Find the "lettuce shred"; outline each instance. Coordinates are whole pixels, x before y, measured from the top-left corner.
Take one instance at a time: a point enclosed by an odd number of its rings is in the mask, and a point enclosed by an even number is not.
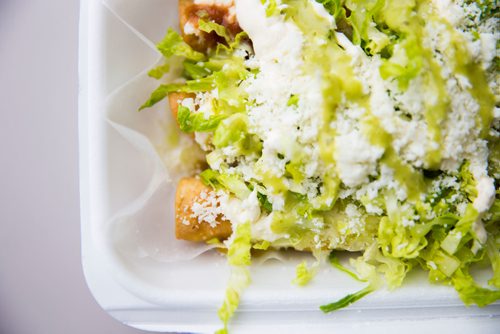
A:
[[[335,302],[328,304],[320,306],[320,309],[325,313],[329,313],[346,307],[359,300],[369,294],[373,292],[375,290],[371,287],[369,286],[352,294],[349,294]]]
[[[226,43],[219,43],[216,49],[207,54],[196,51],[187,44],[178,33],[170,28],[163,40],[156,46],[164,57],[165,62],[149,71],[149,75],[156,79],[160,79],[167,73],[172,70],[181,58],[182,66],[183,82],[175,82],[162,84],[152,93],[150,97],[138,110],[142,110],[153,106],[164,99],[169,93],[176,92],[194,93],[210,91],[217,88],[221,94],[213,106],[214,113],[227,115],[244,110],[245,102],[245,92],[237,87],[237,83],[253,73],[244,66],[244,56],[235,54],[236,48],[243,50],[248,47],[245,43],[246,33],[242,32],[232,38],[226,28],[214,22],[199,19],[200,30],[207,32],[214,32],[224,39]]]
[[[309,268],[306,261],[302,261],[296,268],[296,278],[292,282],[300,286],[304,286],[305,285],[314,277],[315,273],[315,268]]]
[[[219,317],[223,323],[224,327],[216,332],[216,334],[227,334],[228,326],[229,321],[238,307],[242,291],[247,287],[250,282],[250,275],[247,266],[250,265],[251,259],[251,231],[250,224],[248,221],[247,223],[239,224],[233,233],[228,252],[228,260],[231,267],[231,272],[223,303],[218,312]]]
[[[201,19],[200,18],[198,22],[199,26],[199,29],[207,33],[214,32],[225,40],[227,44],[231,43],[231,38],[229,33],[225,27],[212,21],[208,21]]]
[[[192,113],[188,108],[183,106],[179,106],[178,109],[177,119],[180,129],[185,132],[205,132],[214,130],[220,122],[224,117],[224,115],[213,116],[206,119],[203,114],[199,113]]]
[[[172,29],[168,29],[168,30],[164,38],[156,47],[167,60],[174,56],[180,56],[190,60],[197,61],[201,61],[205,59],[205,55],[203,53],[193,50],[182,38],[179,34]]]

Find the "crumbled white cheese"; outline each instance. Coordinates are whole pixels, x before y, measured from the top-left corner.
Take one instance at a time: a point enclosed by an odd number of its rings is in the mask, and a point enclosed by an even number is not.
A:
[[[188,35],[199,34],[200,30],[194,27],[194,25],[189,21],[184,25],[183,30],[184,34]]]
[[[337,38],[340,44],[349,54],[352,58],[352,62],[355,72],[359,77],[365,92],[370,94],[370,110],[380,121],[383,128],[394,137],[393,146],[405,161],[409,162],[416,167],[422,167],[426,152],[427,132],[427,126],[421,114],[423,109],[421,96],[425,93],[420,90],[421,85],[420,78],[413,79],[407,90],[402,92],[398,87],[395,81],[391,82],[382,79],[379,69],[382,63],[379,56],[368,57],[359,46],[353,45],[342,33],[337,33]],[[405,112],[414,116],[410,122],[396,115],[395,110],[396,105]]]
[[[213,107],[212,103],[215,97],[214,91],[209,92],[201,93],[196,94],[195,103],[195,104],[197,108],[196,112],[202,113],[204,114],[204,118],[207,119],[213,114]]]
[[[354,187],[362,184],[368,182],[368,176],[376,174],[377,160],[383,155],[384,149],[370,144],[361,131],[353,129],[350,131],[342,134],[336,137],[335,142],[335,147],[334,156],[337,163],[337,170],[342,181],[349,187]]]
[[[394,178],[394,173],[392,169],[383,163],[380,167],[380,174],[378,178],[371,182],[363,185],[357,189],[353,189],[354,197],[359,201],[367,200],[369,205],[365,205],[365,210],[370,213],[381,214],[383,209],[373,202],[375,200],[381,195],[381,190],[389,190],[396,194],[396,199],[403,202],[407,197],[406,191]]]
[[[348,204],[345,209],[345,212],[347,220],[343,226],[342,224],[341,233],[344,234],[359,235],[362,233],[364,222],[362,217],[362,213],[355,204]]]
[[[195,140],[196,142],[200,147],[202,149],[205,151],[209,151],[211,148],[210,143],[212,136],[212,134],[208,132],[196,132],[194,134],[195,136]]]
[[[258,220],[261,213],[260,209],[260,205],[257,196],[257,192],[253,191],[246,199],[242,200],[232,197],[228,196],[221,200],[220,203],[221,211],[223,211],[225,216],[232,224],[234,226],[248,222],[253,223]]]
[[[450,0],[433,0],[432,2],[435,7],[439,13],[449,21],[452,25],[456,26],[464,19],[465,13],[457,4]]]
[[[181,100],[176,101],[181,105],[193,111],[195,110],[195,100],[192,98],[185,98]]]
[[[236,14],[240,25],[248,34],[253,44],[255,55],[247,61],[247,65],[260,70],[256,75],[244,81],[242,85],[254,104],[248,108],[250,130],[263,140],[263,151],[259,165],[266,169],[262,172],[279,177],[284,176],[286,163],[298,158],[298,152],[302,153],[301,159],[302,171],[308,177],[300,184],[293,184],[294,191],[311,196],[316,192],[317,183],[313,184],[309,179],[318,175],[319,162],[319,151],[316,144],[319,130],[322,124],[322,81],[319,73],[304,73],[302,56],[304,36],[296,25],[280,16],[266,16],[265,7],[259,0],[235,1]],[[289,105],[290,96],[298,96],[298,105]],[[278,201],[277,207],[282,207]]]
[[[268,195],[268,199],[272,204],[273,210],[277,211],[281,211],[284,210],[284,206],[285,202],[284,196],[281,194],[270,194]]]
[[[480,213],[485,213],[491,206],[495,198],[495,188],[493,179],[487,176],[481,176],[477,182],[476,188],[477,190],[477,196],[473,203],[474,208]]]
[[[499,34],[489,33],[481,33],[479,41],[480,41],[481,54],[481,58],[483,69],[489,68],[492,64],[493,59],[497,56],[497,48],[496,46],[499,39]]]
[[[205,191],[200,193],[199,199],[193,203],[190,209],[192,213],[189,217],[197,219],[198,223],[208,223],[212,227],[218,226],[220,219],[226,219],[225,212],[223,209],[221,204],[226,200],[227,194],[223,192],[217,192],[211,191],[205,192]]]

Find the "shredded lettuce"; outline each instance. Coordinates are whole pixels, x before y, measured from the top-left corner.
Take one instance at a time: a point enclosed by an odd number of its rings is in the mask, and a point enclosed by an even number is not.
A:
[[[332,266],[347,274],[354,279],[358,281],[364,281],[358,275],[341,264],[337,256],[336,255],[335,251],[332,251],[329,256],[329,261]]]
[[[200,173],[200,177],[204,183],[216,189],[224,189],[234,194],[241,199],[247,199],[251,192],[246,183],[242,180],[236,175],[220,173],[211,169],[208,169]]]
[[[231,43],[231,38],[229,34],[229,33],[225,27],[212,21],[206,21],[202,19],[199,19],[198,24],[199,24],[199,28],[200,30],[208,33],[213,32],[215,32],[218,36],[223,37],[227,44]]]
[[[183,68],[184,70],[183,75],[188,79],[201,79],[206,77],[212,73],[210,69],[205,66],[204,67],[205,63],[189,61],[190,60],[185,60],[183,64]]]
[[[287,103],[287,106],[297,106],[299,101],[299,97],[298,95],[294,95],[292,94],[289,99]]]
[[[320,306],[320,309],[325,313],[329,313],[346,307],[357,301],[367,295],[373,292],[374,290],[372,287],[368,286],[352,294],[348,294],[348,295],[335,302],[328,304]]]
[[[315,1],[323,5],[324,7],[334,18],[345,17],[345,13],[344,0],[317,0]]]
[[[168,29],[168,30],[163,40],[157,45],[157,49],[161,52],[163,56],[167,59],[171,58],[173,56],[180,56],[195,61],[201,61],[205,59],[205,55],[202,53],[194,50],[186,43],[184,41],[180,35],[172,29]]]
[[[460,186],[462,191],[467,194],[467,196],[471,202],[472,201],[477,197],[477,190],[476,185],[477,183],[474,178],[469,168],[470,163],[469,162],[465,162],[461,167],[460,169],[459,176],[461,180],[461,184]]]
[[[266,16],[269,17],[278,14],[279,10],[277,1],[275,0],[261,0],[261,3],[265,5]]]
[[[451,230],[441,244],[441,248],[451,255],[456,253],[462,240],[468,236],[466,235],[473,233],[472,228],[473,224],[478,218],[478,213],[471,203],[469,204],[464,215],[456,224],[453,230]]]
[[[389,37],[375,28],[374,23],[375,17],[379,16],[385,4],[385,0],[372,0],[352,1],[348,0],[346,3],[346,7],[351,11],[351,15],[347,18],[347,22],[350,23],[353,29],[353,33],[352,40],[354,44],[362,45],[367,52],[372,53],[379,53],[389,42]]]
[[[325,173],[325,178],[321,188],[320,189],[320,195],[314,199],[311,204],[317,210],[326,211],[331,210],[334,206],[338,197],[340,186],[340,180],[333,170],[330,170]]]
[[[268,199],[267,195],[260,193],[262,192],[257,192],[257,197],[260,204],[262,208],[266,210],[268,212],[272,212],[273,209],[272,204]]]
[[[216,112],[220,114],[227,114],[244,110],[246,93],[242,89],[237,87],[237,83],[251,75],[251,71],[245,67],[243,55],[235,56],[234,53],[237,48],[245,49],[244,40],[247,35],[243,31],[232,38],[224,27],[214,22],[199,19],[200,29],[207,32],[213,31],[225,39],[226,44],[218,44],[216,51],[206,55],[192,49],[175,30],[169,29],[165,37],[157,46],[158,50],[165,56],[165,62],[149,71],[149,75],[157,79],[161,79],[163,75],[172,69],[172,58],[175,56],[185,60],[182,62],[184,83],[172,83],[162,84],[152,93],[150,97],[139,109],[140,110],[151,107],[165,98],[169,93],[176,92],[196,93],[210,91],[218,88],[219,96],[214,106]]]
[[[249,222],[245,222],[237,225],[235,230],[232,235],[228,250],[228,261],[231,266],[231,273],[224,301],[218,312],[219,317],[225,326],[223,328],[215,333],[219,334],[223,334],[227,333],[228,322],[236,310],[239,304],[241,294],[244,289],[250,282],[250,275],[247,266],[250,265],[251,259],[251,227]]]
[[[246,32],[242,31],[235,36],[233,40],[226,45],[227,44],[218,44],[216,48],[216,55],[226,54],[230,54],[233,53],[236,48],[241,48],[250,51],[250,48],[247,44],[246,47],[244,42],[248,37],[248,36]]]
[[[379,287],[381,283],[378,273],[384,274],[385,281],[390,289],[398,288],[402,283],[407,273],[412,267],[410,260],[384,255],[375,242],[367,248],[362,256],[351,261],[351,264],[358,270],[359,276],[363,279],[368,281],[372,287]]]
[[[479,306],[479,307],[483,307],[496,301],[500,299],[500,290],[494,290],[482,287],[477,284],[469,273],[465,270],[457,270],[457,272],[453,275],[452,280],[453,285],[458,292],[461,299],[467,305],[475,304]]]
[[[249,155],[253,153],[259,153],[262,149],[262,145],[257,137],[248,131],[247,116],[242,113],[236,113],[223,121],[217,128],[212,139],[212,142],[215,147],[220,149],[225,147],[230,146],[236,149],[238,155]]]
[[[494,240],[492,236],[489,236],[487,243],[487,255],[491,263],[493,273],[493,277],[487,282],[492,286],[500,289],[500,243]]]
[[[185,132],[205,132],[214,130],[225,116],[224,115],[214,116],[207,118],[201,113],[194,113],[190,111],[187,107],[179,105],[178,108],[177,118],[179,125],[180,129]]]
[[[167,62],[154,68],[149,71],[148,70],[148,75],[153,78],[157,79],[161,79],[163,76],[164,75],[169,72],[170,68],[170,63]]]
[[[378,230],[378,243],[384,255],[399,258],[404,258],[409,259],[416,258],[421,250],[425,248],[428,244],[426,236],[431,230],[433,226],[442,222],[438,219],[427,222],[413,222],[414,210],[402,210],[393,194],[388,194],[385,199],[388,216],[381,218]]]
[[[251,227],[249,222],[237,225],[234,234],[233,239],[228,250],[228,254],[229,264],[236,266],[246,266],[250,265],[250,261],[251,255],[250,256],[251,242]]]
[[[214,83],[212,78],[206,76],[206,78],[191,80],[188,81],[184,84],[173,83],[169,84],[162,84],[152,93],[150,97],[139,109],[140,110],[151,107],[157,103],[163,100],[169,93],[176,92],[181,92],[192,93],[197,92],[208,91],[214,88]]]
[[[254,243],[252,246],[253,249],[262,250],[267,250],[271,245],[270,241],[264,240],[263,241]]]
[[[296,278],[292,282],[300,286],[304,286],[305,285],[314,277],[315,273],[315,268],[308,267],[306,261],[302,261],[296,268]]]
[[[224,327],[215,332],[218,334],[228,334],[228,325],[229,321],[232,317],[237,309],[240,301],[240,296],[242,292],[250,283],[250,275],[247,267],[233,267],[231,270],[229,281],[226,289],[225,296],[222,306],[218,309],[218,315],[222,322]]]

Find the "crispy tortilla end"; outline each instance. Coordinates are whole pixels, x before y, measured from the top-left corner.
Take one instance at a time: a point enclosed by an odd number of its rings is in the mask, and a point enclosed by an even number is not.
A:
[[[200,221],[193,211],[193,206],[195,203],[202,204],[206,202],[206,195],[213,193],[212,189],[204,184],[199,178],[191,177],[180,179],[177,188],[175,203],[175,230],[177,239],[199,242],[216,238],[220,240],[225,240],[232,234],[231,223],[220,216],[216,217],[216,225],[211,225],[205,221]]]

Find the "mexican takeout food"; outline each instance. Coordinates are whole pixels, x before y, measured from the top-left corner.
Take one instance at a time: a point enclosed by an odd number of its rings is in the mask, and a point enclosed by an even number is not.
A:
[[[254,250],[291,249],[312,253],[318,261],[299,264],[294,282],[302,285],[312,278],[321,260],[328,258],[336,265],[335,251],[361,252],[343,269],[367,283],[367,288],[321,308],[326,312],[343,307],[385,283],[390,289],[401,285],[407,272],[416,267],[428,271],[430,281],[453,286],[465,304],[486,305],[500,299],[500,151],[499,66],[498,49],[500,16],[497,1],[433,0],[179,0],[180,34],[171,28],[157,46],[165,61],[149,73],[160,81],[167,72],[176,79],[162,82],[140,109],[147,108],[166,98],[181,130],[197,142],[203,154],[202,167],[197,174],[179,181],[175,205],[176,237],[189,241],[213,243],[226,250],[232,273],[225,300],[219,314],[225,325],[238,304],[239,294],[248,282],[248,268]],[[475,281],[470,271],[475,265],[492,267],[492,275],[486,286]]]

